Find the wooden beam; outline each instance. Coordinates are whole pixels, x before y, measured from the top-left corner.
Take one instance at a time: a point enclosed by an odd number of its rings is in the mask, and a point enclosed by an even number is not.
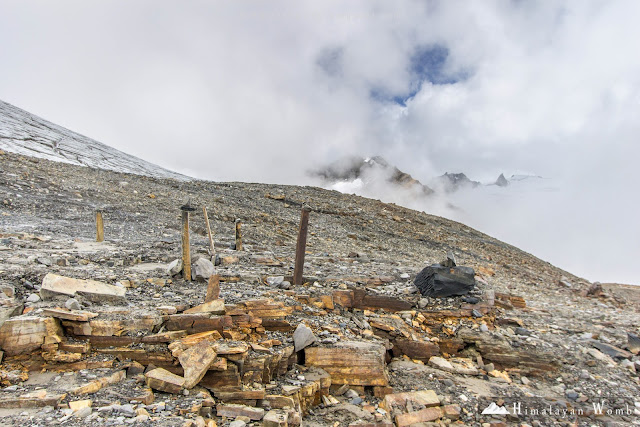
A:
[[[294,275],[294,285],[298,286],[302,285],[303,270],[307,238],[308,224],[310,208],[307,206],[303,206],[301,213],[301,217],[299,231],[296,248]]]
[[[95,213],[96,215],[96,241],[98,242],[102,242],[104,241],[104,237],[103,218],[102,211],[98,210],[97,209]]]

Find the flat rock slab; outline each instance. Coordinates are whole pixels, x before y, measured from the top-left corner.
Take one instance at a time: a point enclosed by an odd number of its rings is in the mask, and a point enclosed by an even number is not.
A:
[[[440,418],[442,418],[443,414],[441,407],[430,407],[418,411],[402,414],[397,415],[395,419],[397,427],[406,427],[423,423],[434,421]]]
[[[332,384],[345,384],[367,386],[387,386],[389,382],[385,361],[385,347],[379,344],[366,342],[344,341],[330,347],[309,347],[305,349],[305,365],[320,367],[331,375]]]
[[[467,358],[452,358],[448,360],[438,356],[434,356],[429,359],[429,365],[441,370],[453,373],[467,375],[478,375],[479,371],[472,360]]]
[[[93,318],[98,316],[98,314],[86,311],[76,310],[68,310],[48,308],[43,310],[43,315],[65,320],[77,321],[86,322]]]
[[[72,297],[79,295],[93,302],[102,302],[106,301],[116,303],[122,303],[126,302],[125,296],[126,292],[125,288],[111,285],[101,282],[90,280],[75,279],[50,273],[44,277],[40,293],[43,300],[53,299],[61,297]]]
[[[126,371],[122,370],[116,372],[109,376],[106,376],[90,382],[90,383],[80,386],[72,390],[71,393],[75,395],[90,394],[96,393],[103,388],[117,383],[123,381],[126,377]]]
[[[57,335],[57,331],[59,324],[55,319],[48,317],[21,316],[8,319],[0,328],[0,348],[4,351],[7,356],[13,356],[28,353],[39,349],[44,342],[45,338],[50,335]]]
[[[422,270],[417,276],[414,283],[422,295],[428,297],[447,297],[464,295],[470,292],[475,286],[475,273],[473,269],[469,267],[446,267],[439,264],[434,264]]]
[[[216,299],[211,301],[210,301],[200,305],[196,306],[184,311],[185,314],[198,313],[209,313],[218,315],[225,314],[225,305],[224,300],[220,299]]]
[[[434,390],[419,390],[421,391],[409,392],[405,392],[386,395],[381,405],[386,411],[391,412],[396,409],[402,412],[407,412],[407,407],[416,408],[425,407],[427,408],[432,407],[436,407],[440,405],[440,400]]]
[[[263,422],[263,427],[288,427],[288,415],[285,411],[277,409],[273,409],[268,412],[264,415]]]
[[[625,359],[629,359],[633,356],[631,353],[615,346],[598,341],[592,339],[590,342],[591,345],[609,356],[614,358]]]
[[[150,388],[175,394],[180,393],[183,387],[185,380],[183,377],[172,373],[162,368],[157,368],[150,371],[145,374],[147,384]]]
[[[60,402],[66,397],[66,394],[56,395],[58,394],[49,394],[43,390],[34,392],[24,396],[16,397],[0,397],[0,408],[36,408],[48,406],[57,407]]]
[[[216,353],[213,349],[209,340],[202,340],[180,354],[179,361],[184,371],[184,380],[183,387],[187,389],[193,388],[194,386],[200,382],[216,358]]]
[[[244,405],[232,404],[220,404],[216,406],[217,416],[221,417],[236,418],[240,416],[245,416],[252,420],[257,421],[263,419],[265,413],[264,409]]]

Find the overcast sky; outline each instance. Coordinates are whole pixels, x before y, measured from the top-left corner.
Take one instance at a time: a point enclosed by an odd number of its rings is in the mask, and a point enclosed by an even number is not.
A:
[[[346,154],[379,155],[423,181],[446,172],[462,172],[479,181],[494,180],[501,173],[533,173],[561,182],[562,196],[534,204],[538,210],[498,220],[540,225],[538,215],[546,215],[546,225],[559,220],[571,232],[540,244],[559,247],[565,252],[582,247],[576,263],[560,262],[561,266],[598,280],[640,281],[640,237],[637,165],[640,151],[640,57],[638,53],[640,2],[636,1],[326,1],[85,1],[0,1],[0,99],[124,151],[180,172],[205,179],[305,183],[305,171]],[[558,254],[535,252],[552,263]]]

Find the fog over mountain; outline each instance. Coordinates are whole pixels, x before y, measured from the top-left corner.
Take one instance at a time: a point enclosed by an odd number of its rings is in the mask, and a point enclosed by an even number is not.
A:
[[[536,175],[544,178],[456,192],[421,209],[454,217],[591,280],[640,283],[640,267],[636,259],[640,249],[640,196],[637,190],[636,160],[640,155],[640,58],[637,54],[639,1],[475,2],[450,1],[252,2],[94,1],[64,0],[49,2],[3,1],[0,17],[0,100],[147,161],[195,178],[306,184],[318,183],[305,173],[347,156],[377,155],[429,188],[433,178],[449,173],[464,173],[472,182],[495,183],[498,175]],[[400,196],[386,193],[384,181],[373,197],[387,199]],[[403,195],[397,203],[410,204],[412,195]],[[449,204],[461,208],[450,214]]]

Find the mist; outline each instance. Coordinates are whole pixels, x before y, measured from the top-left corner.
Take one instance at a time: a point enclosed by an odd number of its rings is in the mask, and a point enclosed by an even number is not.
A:
[[[637,253],[637,244],[640,234],[633,225],[636,212],[623,206],[615,214],[617,220],[612,223],[599,223],[603,218],[612,217],[610,199],[593,200],[588,192],[572,189],[570,182],[532,175],[516,175],[510,181],[508,186],[502,187],[488,183],[475,187],[462,187],[455,192],[445,193],[442,188],[435,187],[436,193],[426,196],[414,188],[403,188],[389,182],[390,173],[379,170],[369,170],[358,179],[329,184],[318,181],[318,185],[348,194],[354,194],[381,200],[457,221],[519,248],[589,281],[611,282],[637,284],[640,268],[636,262],[623,262],[631,254]]]
[[[224,181],[310,184],[306,170],[349,155],[378,154],[424,183],[446,172],[461,172],[484,183],[520,171],[549,178],[554,191],[524,189],[516,185],[453,195],[451,200],[461,211],[447,209],[448,199],[415,206],[415,194],[396,194],[397,203],[456,219],[502,239],[588,279],[640,283],[640,271],[633,266],[639,253],[640,202],[635,169],[640,150],[640,56],[635,54],[640,33],[640,3],[632,1],[499,2],[423,1],[220,2],[154,0],[60,1],[3,1],[0,17],[0,99],[128,153],[196,178]],[[376,185],[367,196],[391,201],[383,185]]]

